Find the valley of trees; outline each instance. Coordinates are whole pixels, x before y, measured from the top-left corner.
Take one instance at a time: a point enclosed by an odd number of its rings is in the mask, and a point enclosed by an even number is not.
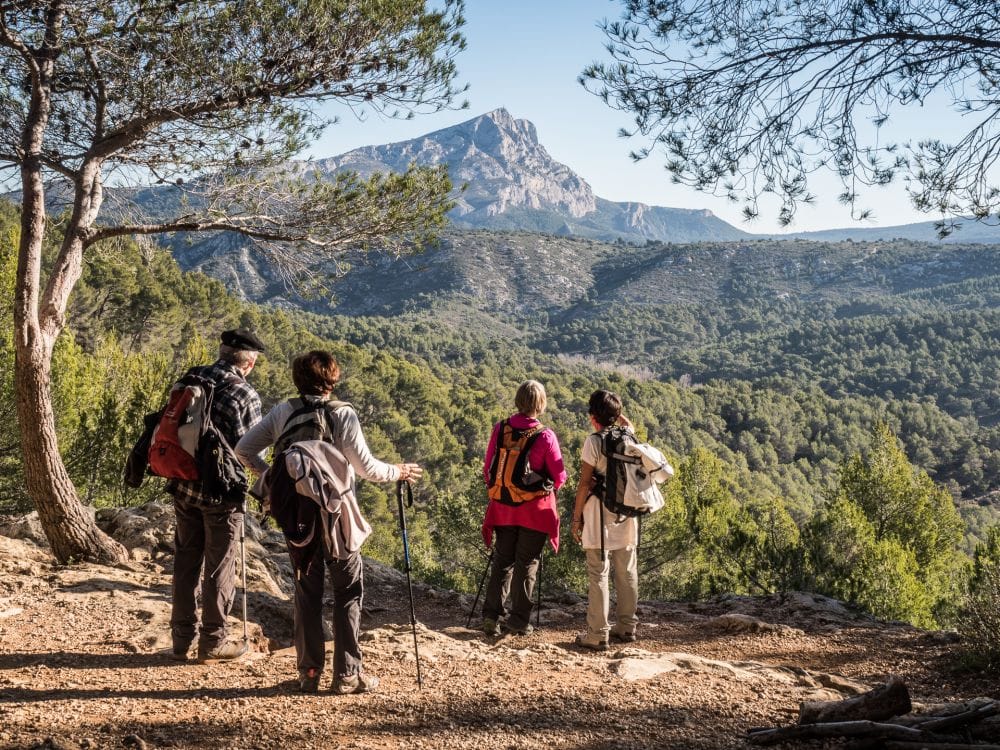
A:
[[[665,598],[704,597],[727,592],[755,594],[802,589],[842,598],[880,616],[932,626],[957,622],[967,586],[995,586],[987,552],[996,546],[994,493],[1000,483],[995,391],[988,378],[997,347],[990,312],[902,293],[895,311],[858,296],[849,315],[836,303],[813,305],[750,295],[728,307],[640,306],[560,323],[553,314],[545,332],[533,311],[523,320],[464,309],[454,300],[391,317],[328,316],[253,306],[229,296],[219,282],[180,269],[166,251],[120,238],[101,244],[87,263],[70,305],[71,334],[60,337],[54,356],[53,393],[62,456],[81,497],[92,506],[136,504],[160,497],[160,481],[151,477],[140,491],[123,491],[120,467],[146,412],[158,407],[174,377],[187,366],[213,357],[219,330],[238,325],[256,328],[269,350],[251,377],[268,406],[293,393],[287,365],[292,354],[310,347],[329,347],[341,362],[346,377],[337,395],[355,404],[375,453],[392,461],[404,456],[426,466],[411,527],[413,568],[426,581],[472,590],[486,562],[478,530],[484,508],[480,461],[491,424],[509,412],[517,383],[534,376],[546,383],[550,407],[545,419],[559,435],[571,480],[561,500],[572,496],[582,442],[587,435],[586,400],[597,386],[619,391],[640,434],[668,452],[678,474],[666,487],[667,507],[644,523],[640,581],[643,595]],[[13,406],[13,327],[4,318],[0,349],[0,513],[28,511]],[[376,531],[365,549],[375,559],[402,564],[391,497],[386,488],[362,482],[363,505]],[[584,560],[565,529],[564,552],[546,560],[546,591],[584,587]],[[6,203],[0,209],[0,297],[10,310],[19,220]],[[994,294],[989,280],[956,290],[954,300]],[[900,374],[888,380],[881,369],[892,367]]]

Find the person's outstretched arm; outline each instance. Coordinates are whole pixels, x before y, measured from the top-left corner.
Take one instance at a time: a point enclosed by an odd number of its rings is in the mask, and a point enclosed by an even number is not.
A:
[[[360,477],[373,481],[383,482],[401,480],[416,480],[422,476],[422,469],[415,463],[388,464],[378,459],[372,454],[363,434],[357,414],[352,408],[344,407],[336,411],[341,422],[342,434],[342,444],[341,449],[349,462]]]

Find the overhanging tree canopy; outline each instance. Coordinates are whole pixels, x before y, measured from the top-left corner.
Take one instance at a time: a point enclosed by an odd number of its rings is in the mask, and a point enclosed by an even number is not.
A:
[[[860,188],[903,180],[916,208],[941,213],[940,231],[950,230],[949,217],[971,215],[980,220],[1000,219],[1000,177],[996,169],[1000,148],[1000,22],[995,2],[978,0],[626,0],[622,20],[603,24],[614,63],[592,65],[582,73],[581,82],[613,107],[635,114],[635,133],[651,140],[632,155],[639,160],[659,150],[666,154],[666,167],[676,182],[743,201],[746,218],[756,217],[761,196],[772,193],[780,198],[780,222],[792,222],[798,205],[814,200],[806,182],[816,170],[831,168],[844,182],[840,198],[859,219],[871,214],[859,205]],[[930,133],[919,143],[896,143],[889,135],[893,115],[926,117],[920,108],[933,93],[947,98],[956,111],[966,114],[964,133]]]
[[[451,184],[442,170],[412,168],[405,174],[364,178],[349,174],[327,183],[288,161],[324,127],[310,107],[326,99],[393,114],[439,109],[454,101],[455,55],[464,46],[462,0],[441,0],[434,9],[421,0],[0,0],[0,180],[20,190],[22,211],[15,302],[16,394],[27,485],[57,559],[116,560],[123,550],[100,533],[83,512],[58,452],[49,388],[52,348],[64,326],[67,303],[89,248],[104,238],[125,234],[228,229],[255,239],[271,252],[290,245],[295,251],[275,255],[287,269],[303,271],[342,248],[373,243],[397,249],[426,237],[443,223]],[[166,216],[133,217],[123,208],[103,212],[106,185],[132,186],[149,182],[177,184],[192,194]],[[43,275],[42,250],[46,232],[58,232],[59,253]],[[58,224],[50,224],[45,210],[57,198],[67,207]]]

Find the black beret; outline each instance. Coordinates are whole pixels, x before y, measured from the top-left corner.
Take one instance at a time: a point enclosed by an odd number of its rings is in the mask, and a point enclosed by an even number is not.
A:
[[[244,328],[239,328],[225,331],[221,335],[221,342],[235,349],[260,352],[264,352],[264,346],[258,337],[251,330]]]

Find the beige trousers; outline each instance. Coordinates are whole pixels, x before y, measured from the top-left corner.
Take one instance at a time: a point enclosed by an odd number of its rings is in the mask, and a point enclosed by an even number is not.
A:
[[[618,634],[634,633],[638,620],[636,613],[638,597],[637,553],[635,547],[628,549],[606,550],[606,559],[601,561],[601,549],[586,549],[586,560],[589,586],[587,619],[588,633],[607,642],[610,628],[609,619],[609,570],[613,570],[616,596],[616,624],[614,629]]]

